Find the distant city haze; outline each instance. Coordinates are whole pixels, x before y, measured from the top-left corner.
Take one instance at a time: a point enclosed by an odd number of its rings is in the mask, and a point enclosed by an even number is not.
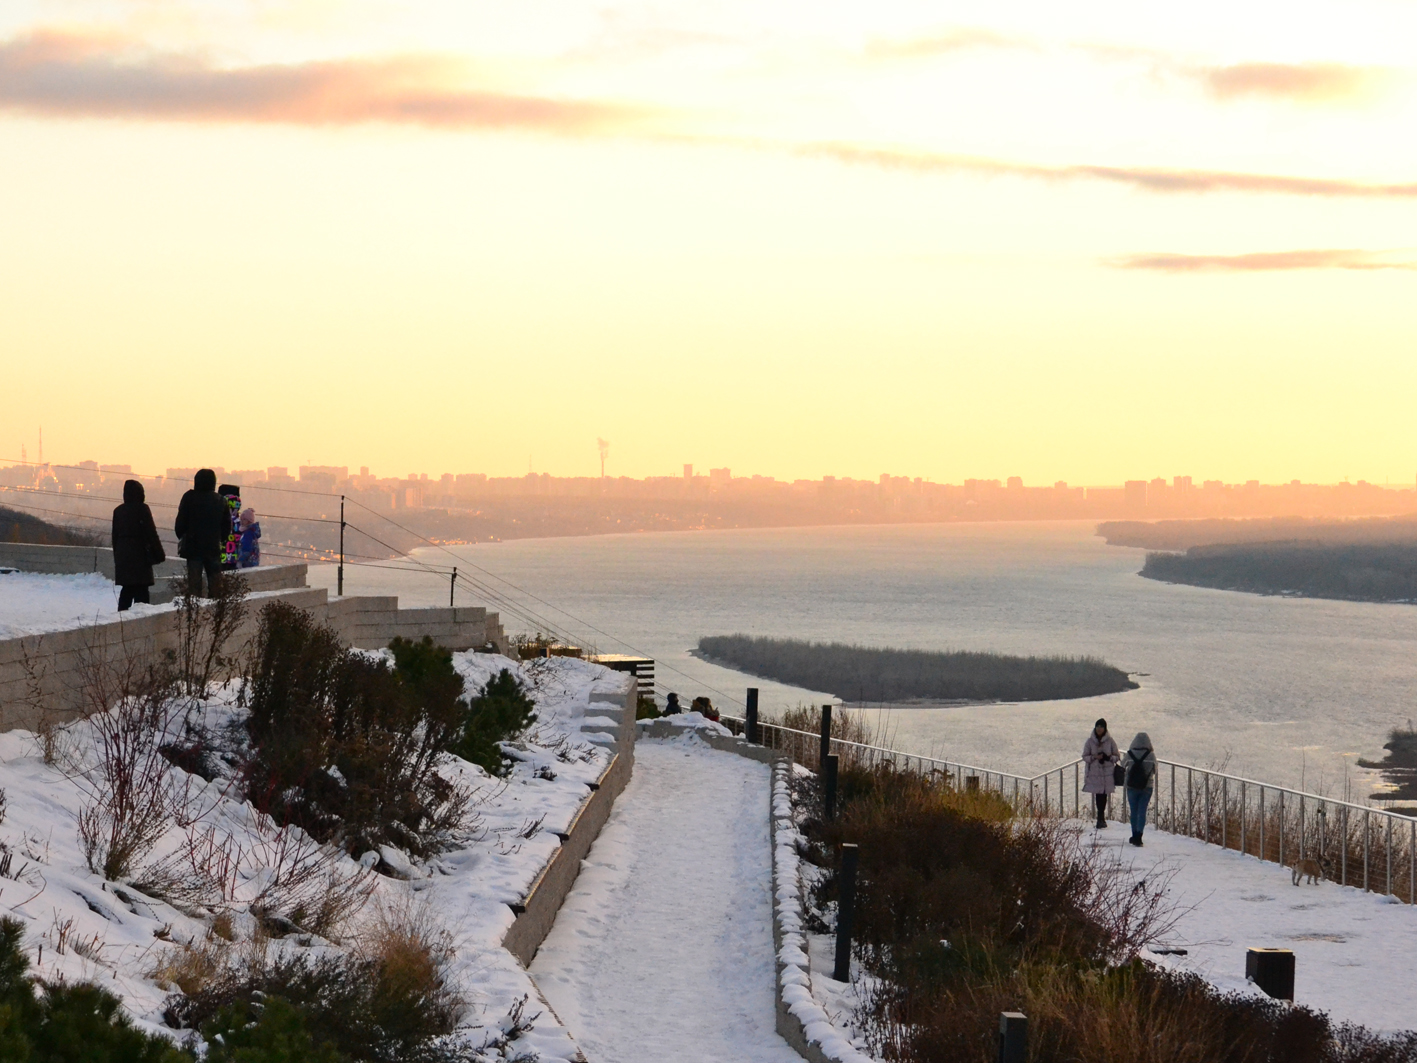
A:
[[[337,548],[341,498],[345,503],[347,556],[371,560],[414,548],[424,540],[463,542],[625,532],[834,525],[1042,520],[1152,521],[1185,518],[1342,518],[1417,515],[1417,489],[1356,482],[1327,484],[1200,481],[1184,475],[1110,485],[1028,484],[1020,477],[943,483],[886,474],[870,480],[830,476],[815,480],[733,475],[732,469],[682,466],[679,475],[655,477],[556,477],[546,474],[500,477],[479,473],[413,473],[400,477],[377,477],[366,467],[309,465],[216,470],[220,482],[240,487],[244,504],[253,506],[264,525],[268,559],[329,557]],[[86,461],[77,465],[0,462],[0,505],[101,531],[127,477],[141,478],[166,536],[179,498],[191,485],[195,467],[166,467],[158,475],[123,464]],[[1417,530],[1404,520],[1398,533],[1410,538]],[[1260,537],[1286,537],[1286,531]]]

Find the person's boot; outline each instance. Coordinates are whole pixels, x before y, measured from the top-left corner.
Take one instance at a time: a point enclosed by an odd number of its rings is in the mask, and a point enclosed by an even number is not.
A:
[[[1129,844],[1136,847],[1141,847],[1142,845],[1141,836],[1134,834],[1129,838]]]
[[[1096,829],[1105,829],[1107,825],[1106,821],[1103,815],[1099,814],[1095,826]]]

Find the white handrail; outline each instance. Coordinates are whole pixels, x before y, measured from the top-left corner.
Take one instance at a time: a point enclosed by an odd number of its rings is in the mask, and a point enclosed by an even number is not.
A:
[[[1164,822],[1168,830],[1251,854],[1268,861],[1271,837],[1277,840],[1277,861],[1289,866],[1305,859],[1310,843],[1318,846],[1320,858],[1326,858],[1337,840],[1338,865],[1325,867],[1340,884],[1348,884],[1353,812],[1361,814],[1362,889],[1377,889],[1373,881],[1373,816],[1382,817],[1383,893],[1394,896],[1394,825],[1407,824],[1407,901],[1417,906],[1417,817],[1172,761],[1158,760],[1153,793],[1157,798],[1163,792],[1162,769],[1169,769],[1169,802],[1155,805],[1152,822]],[[828,747],[858,752],[867,759],[889,758],[894,763],[916,764],[921,771],[942,770],[948,777],[981,779],[987,789],[995,789],[1007,800],[1006,781],[1013,780],[1013,802],[1037,809],[1039,784],[1044,813],[1053,814],[1051,778],[1057,776],[1056,814],[1068,816],[1065,780],[1072,769],[1072,815],[1092,814],[1081,802],[1083,772],[1080,758],[1030,777],[945,759],[832,737]],[[770,732],[774,748],[780,736],[791,736],[809,743],[821,743],[820,734],[759,720],[760,739]],[[1177,772],[1187,775],[1183,814],[1177,810]],[[1250,791],[1258,791],[1258,832],[1251,831]],[[1238,844],[1231,845],[1230,819],[1238,813]],[[1219,838],[1212,837],[1216,798],[1219,805]],[[1197,780],[1203,789],[1203,808],[1197,808]],[[745,725],[742,717],[723,716],[724,722]],[[1285,797],[1296,799],[1298,807],[1292,816]],[[1266,796],[1272,792],[1278,795],[1277,805],[1267,805]],[[1337,812],[1338,825],[1330,827],[1330,810]],[[1306,814],[1310,805],[1315,806],[1312,823]],[[1297,837],[1297,858],[1290,858]],[[1257,832],[1257,847],[1250,844]]]

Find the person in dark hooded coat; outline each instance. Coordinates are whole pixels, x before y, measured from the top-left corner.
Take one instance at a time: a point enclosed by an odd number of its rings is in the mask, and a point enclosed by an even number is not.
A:
[[[130,479],[125,482],[123,490],[123,503],[113,510],[112,539],[116,583],[120,588],[118,611],[127,611],[134,602],[149,603],[149,588],[155,583],[153,566],[166,560],[166,555],[158,535],[152,513],[145,501],[145,489],[139,481]]]
[[[179,555],[188,561],[188,588],[196,597],[202,597],[203,578],[206,574],[206,597],[214,597],[220,577],[223,549],[232,529],[228,503],[216,491],[216,475],[212,469],[201,469],[195,475],[193,489],[187,491],[180,501],[174,529],[179,541]]]

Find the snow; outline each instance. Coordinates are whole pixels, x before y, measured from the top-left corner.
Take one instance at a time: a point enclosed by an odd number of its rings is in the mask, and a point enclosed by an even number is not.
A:
[[[0,573],[0,640],[115,621],[123,617],[138,617],[173,608],[171,606],[135,604],[127,614],[119,614],[117,610],[118,587],[100,572],[75,575],[51,575],[10,571]]]
[[[1124,861],[1138,876],[1172,872],[1169,898],[1184,914],[1161,946],[1186,948],[1188,956],[1151,956],[1165,965],[1196,972],[1221,989],[1258,992],[1245,978],[1245,952],[1252,947],[1287,948],[1295,952],[1295,1000],[1337,1020],[1358,1023],[1377,1031],[1407,1030],[1417,1026],[1417,981],[1412,978],[1413,958],[1417,956],[1417,909],[1394,898],[1326,881],[1293,887],[1289,868],[1194,839],[1147,829],[1140,851],[1126,844],[1128,831],[1115,825],[1103,831],[1085,830],[1099,855]]]
[[[704,747],[689,727],[684,737],[661,741],[643,738],[637,746],[634,775],[588,856],[574,888],[531,968],[544,994],[591,1059],[629,1063],[800,1063],[800,1058],[775,1031],[768,765]]]
[[[356,860],[338,857],[340,873],[353,876],[375,862],[399,876],[374,875],[372,898],[338,943],[294,934],[272,944],[281,950],[350,948],[380,908],[412,906],[437,916],[456,944],[449,972],[469,1003],[463,1018],[466,1039],[476,1048],[524,996],[535,1028],[514,1042],[507,1054],[534,1051],[544,1063],[581,1058],[568,1032],[544,1006],[528,973],[500,943],[515,918],[508,904],[519,901],[559,845],[555,832],[564,830],[609,762],[602,735],[581,733],[587,718],[604,719],[608,699],[623,700],[626,676],[569,657],[517,662],[495,655],[460,653],[453,657],[470,693],[504,667],[526,682],[537,702],[538,722],[522,741],[506,748],[517,759],[507,780],[492,779],[478,768],[451,756],[440,769],[446,778],[479,788],[478,825],[458,848],[422,863],[391,847]],[[153,980],[153,968],[172,943],[207,940],[211,917],[180,911],[125,884],[107,882],[86,868],[75,821],[88,800],[82,776],[44,762],[38,737],[24,731],[0,732],[0,785],[8,799],[0,818],[0,905],[27,925],[24,943],[36,974],[46,979],[95,980],[118,995],[141,1027],[177,1036],[160,1023],[164,1001],[170,991]],[[201,822],[234,839],[250,854],[261,853],[262,821],[221,777],[210,783],[172,767],[169,778],[192,787],[193,806],[207,810]],[[251,855],[237,875],[235,927],[238,939],[250,938],[255,922],[241,908],[269,879],[270,871]],[[230,688],[219,692],[203,706],[209,727],[237,717]],[[85,723],[65,729],[62,742],[82,760]],[[185,834],[174,824],[159,843],[156,856],[176,848]]]

